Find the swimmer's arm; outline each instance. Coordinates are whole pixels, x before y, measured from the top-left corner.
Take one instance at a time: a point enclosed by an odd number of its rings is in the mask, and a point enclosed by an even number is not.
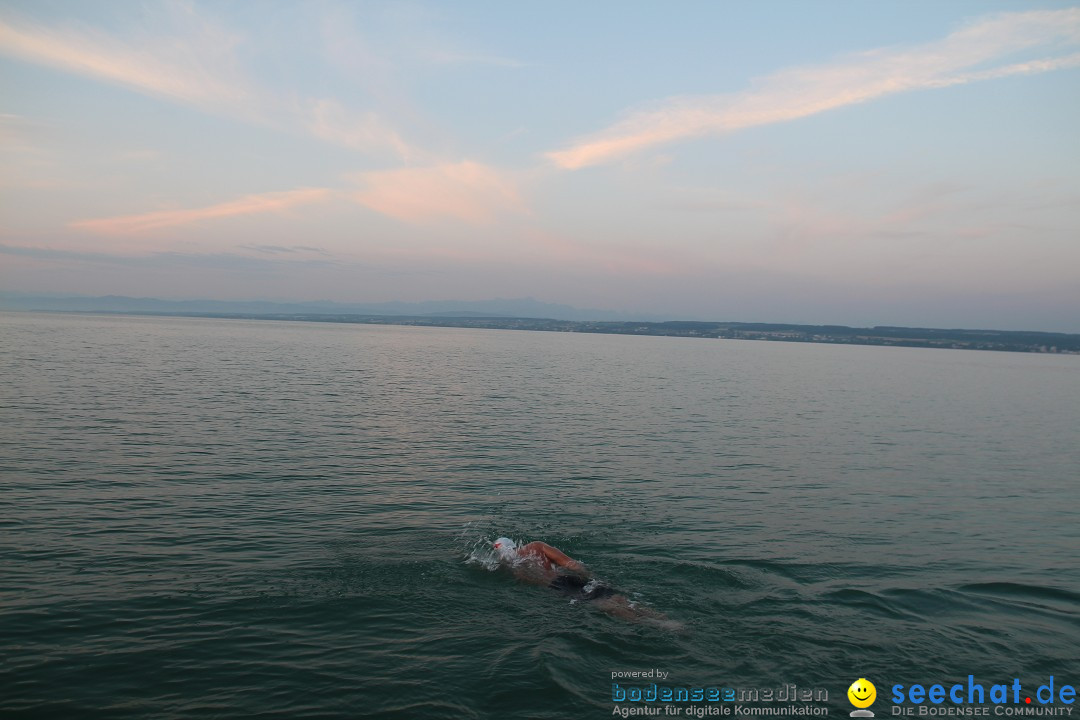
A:
[[[583,564],[571,558],[556,548],[542,543],[540,548],[548,560],[555,565],[566,568],[573,571],[584,573],[586,570]]]

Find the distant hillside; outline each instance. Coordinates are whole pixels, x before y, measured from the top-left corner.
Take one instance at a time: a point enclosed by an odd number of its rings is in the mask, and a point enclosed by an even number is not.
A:
[[[78,312],[119,312],[180,314],[199,313],[262,315],[307,314],[433,317],[509,317],[566,320],[606,320],[610,321],[659,320],[664,318],[590,309],[581,309],[566,305],[542,302],[532,298],[498,299],[475,301],[392,302],[367,304],[331,302],[327,301],[303,302],[189,300],[180,301],[120,296],[85,297],[75,296],[61,297],[39,296],[0,292],[0,309]]]
[[[389,303],[370,305],[352,305],[336,303],[289,303],[206,301],[171,301],[111,296],[97,298],[31,297],[0,294],[0,309],[170,315],[223,318],[467,328],[775,341],[1069,354],[1080,354],[1080,334],[966,329],[911,328],[887,326],[863,328],[834,325],[808,325],[702,321],[604,320],[600,311],[580,310],[567,306],[544,303],[531,299],[436,303]]]

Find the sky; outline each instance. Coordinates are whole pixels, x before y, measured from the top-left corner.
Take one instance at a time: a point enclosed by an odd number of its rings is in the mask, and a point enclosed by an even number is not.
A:
[[[1080,3],[1047,1],[707,2],[236,2],[1,1],[0,6],[0,291],[46,294],[363,302],[520,298],[675,319],[1080,331]]]

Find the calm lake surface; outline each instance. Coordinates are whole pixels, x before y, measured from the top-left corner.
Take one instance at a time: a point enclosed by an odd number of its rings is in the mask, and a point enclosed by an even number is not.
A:
[[[828,688],[830,717],[847,717],[846,686],[861,676],[878,684],[878,716],[888,715],[887,688],[895,683],[1006,682],[1080,682],[1080,357],[716,340],[204,319],[0,314],[0,716],[44,718],[338,717],[529,718],[611,717],[611,672],[660,668],[678,685]],[[670,619],[670,624],[629,623],[491,567],[488,543],[498,535],[549,542],[581,560],[609,584]]]

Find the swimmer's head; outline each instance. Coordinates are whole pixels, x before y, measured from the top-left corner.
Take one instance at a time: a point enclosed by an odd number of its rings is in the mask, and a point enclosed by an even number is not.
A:
[[[517,552],[517,547],[514,541],[505,537],[499,537],[492,545],[500,560],[508,562],[516,558]]]

